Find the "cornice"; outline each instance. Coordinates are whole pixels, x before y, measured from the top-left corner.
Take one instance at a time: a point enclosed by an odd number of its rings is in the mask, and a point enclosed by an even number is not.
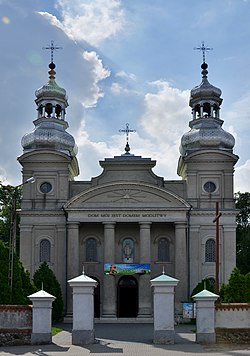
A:
[[[31,217],[38,216],[43,216],[43,217],[47,216],[52,217],[50,216],[56,217],[54,216],[61,217],[65,217],[65,215],[63,211],[62,210],[58,211],[46,210],[21,210],[19,213],[19,214],[21,217],[28,216],[33,216]]]

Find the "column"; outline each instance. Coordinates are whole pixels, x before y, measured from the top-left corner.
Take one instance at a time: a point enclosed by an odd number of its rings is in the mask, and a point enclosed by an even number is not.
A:
[[[176,287],[179,281],[176,279],[163,274],[151,280],[151,284],[154,289],[153,291],[154,303],[154,344],[173,344],[174,342],[175,331],[174,330],[174,287]]]
[[[56,298],[52,295],[42,290],[39,291],[27,297],[32,301],[33,306],[32,311],[32,325],[31,344],[50,344],[52,341],[52,303]]]
[[[67,225],[67,230],[68,228],[67,235],[67,279],[70,279],[78,275],[79,275],[79,223],[73,222],[69,222]],[[68,286],[67,289],[67,315],[71,315],[73,311],[72,296],[72,291]]]
[[[187,294],[188,272],[187,254],[186,231],[186,222],[176,222],[175,225],[175,277],[180,281],[176,289],[176,300],[177,304],[176,307],[178,312],[181,312],[182,308],[180,303],[187,300],[188,296]]]
[[[94,343],[95,339],[94,324],[94,288],[97,284],[97,282],[91,278],[85,275],[83,270],[83,274],[68,281],[69,285],[73,288],[73,319],[72,342],[73,345],[83,345],[90,344]]]
[[[115,318],[117,314],[116,311],[117,307],[116,284],[116,280],[114,275],[104,275],[103,284],[103,295],[102,316],[108,318]],[[110,222],[108,223],[104,223],[104,263],[115,264],[115,222]]]
[[[200,105],[200,116],[202,119],[203,115],[203,105]]]
[[[204,289],[203,291],[193,296],[193,298],[196,302],[196,342],[201,343],[215,343],[216,339],[215,332],[215,302],[219,296]]]
[[[152,317],[152,301],[150,283],[150,274],[145,275],[140,275],[139,280],[139,306],[138,317]],[[140,263],[151,263],[151,222],[146,222],[144,223],[140,223]]]

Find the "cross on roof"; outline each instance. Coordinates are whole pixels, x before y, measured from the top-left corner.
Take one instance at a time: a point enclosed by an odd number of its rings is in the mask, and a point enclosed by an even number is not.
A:
[[[206,47],[204,41],[202,41],[201,45],[198,47],[194,47],[194,50],[197,50],[202,51],[203,55],[203,63],[205,63],[205,53],[210,50],[214,50],[212,49],[214,48]]]
[[[129,127],[129,123],[126,123],[126,128],[124,129],[120,129],[119,132],[122,132],[126,134],[126,141],[128,144],[129,137],[129,133],[133,133],[137,131],[133,129],[130,129]]]
[[[54,45],[54,41],[52,39],[51,42],[50,46],[44,47],[42,48],[45,50],[50,50],[51,52],[51,63],[53,63],[54,50],[55,51],[61,49],[62,49],[62,47],[58,47]]]

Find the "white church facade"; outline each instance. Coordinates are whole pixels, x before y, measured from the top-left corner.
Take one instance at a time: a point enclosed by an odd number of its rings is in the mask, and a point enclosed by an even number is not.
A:
[[[66,282],[82,273],[83,266],[86,274],[99,282],[95,292],[95,317],[107,318],[151,318],[153,308],[150,280],[160,274],[164,268],[165,273],[179,280],[175,297],[176,309],[181,311],[181,302],[188,300],[193,288],[205,277],[215,281],[215,250],[216,232],[214,220],[216,202],[218,202],[221,214],[219,230],[220,235],[219,278],[220,285],[227,281],[236,263],[236,237],[235,210],[233,190],[234,166],[238,158],[233,152],[234,137],[222,128],[223,122],[220,118],[221,91],[209,83],[207,77],[207,63],[202,64],[202,79],[200,84],[191,90],[190,103],[192,117],[189,123],[190,130],[182,136],[177,172],[181,179],[168,181],[152,172],[156,161],[131,154],[128,142],[124,154],[98,162],[104,171],[89,181],[75,181],[79,171],[75,140],[67,131],[68,125],[65,116],[68,103],[65,89],[58,86],[55,80],[55,63],[49,64],[49,82],[36,91],[37,118],[34,122],[34,130],[22,138],[23,153],[18,159],[22,167],[23,181],[32,176],[37,180],[33,185],[23,185],[23,196],[20,214],[20,254],[22,262],[32,275],[42,262],[46,261],[54,271],[61,285],[65,304],[65,315],[70,316],[72,312],[72,291]]]

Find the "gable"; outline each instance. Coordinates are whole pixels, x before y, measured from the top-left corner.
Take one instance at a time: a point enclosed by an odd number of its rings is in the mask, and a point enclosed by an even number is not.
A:
[[[111,209],[134,208],[144,209],[147,208],[155,208],[188,210],[190,206],[185,200],[171,192],[159,187],[147,184],[139,183],[119,183],[107,184],[88,189],[69,200],[64,206],[65,210],[86,209],[101,209],[106,208]]]

